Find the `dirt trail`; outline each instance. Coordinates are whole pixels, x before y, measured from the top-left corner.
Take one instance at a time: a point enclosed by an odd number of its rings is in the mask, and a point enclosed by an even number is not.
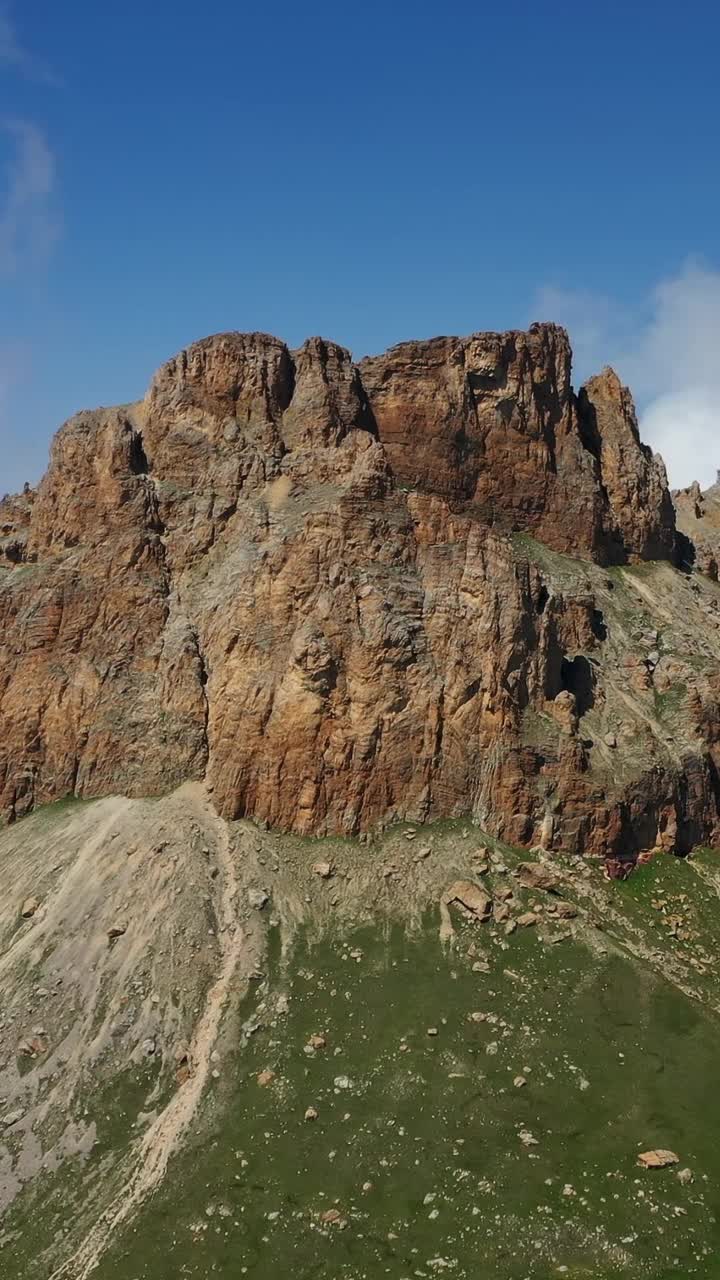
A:
[[[218,1036],[221,1020],[233,979],[240,965],[246,936],[237,923],[235,905],[238,888],[226,823],[215,814],[201,786],[183,788],[204,824],[215,832],[218,861],[221,872],[221,885],[218,906],[221,961],[218,977],[208,994],[205,1008],[196,1026],[191,1049],[193,1073],[144,1134],[134,1156],[138,1166],[73,1256],[51,1274],[50,1280],[84,1280],[96,1268],[116,1231],[134,1214],[142,1203],[163,1179],[169,1162],[197,1111],[210,1071],[211,1056]]]

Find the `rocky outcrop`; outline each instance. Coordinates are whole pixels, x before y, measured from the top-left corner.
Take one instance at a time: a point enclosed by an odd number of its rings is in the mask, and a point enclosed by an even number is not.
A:
[[[662,460],[641,443],[632,397],[612,369],[607,368],[583,387],[579,397],[580,430],[584,441],[597,460],[601,485],[607,500],[603,513],[604,531],[608,542],[619,561],[627,556],[650,560],[670,558],[675,554],[675,524],[672,501]]]
[[[404,344],[383,355],[360,362],[361,374],[394,475],[402,485],[470,504],[476,517],[508,531],[524,529],[559,551],[587,553],[605,564],[673,556],[674,516],[662,462],[640,443],[631,397],[610,369],[587,385],[577,401],[571,386],[571,353],[566,331],[552,325],[534,325],[528,333],[478,334],[466,339],[440,338],[429,342]]]
[[[27,536],[35,494],[28,484],[22,494],[14,496],[7,495],[0,500],[0,564],[4,561],[13,564],[20,564],[26,559],[27,549]]]
[[[694,482],[690,487],[672,493],[676,509],[678,528],[687,540],[686,555],[688,562],[710,576],[714,581],[718,581],[720,569],[720,482],[703,492],[698,482]]]
[[[163,366],[140,404],[78,415],[59,432],[39,491],[1,504],[0,579],[0,809],[8,819],[62,795],[165,793],[184,779],[207,777],[224,816],[248,815],[297,832],[355,832],[400,818],[426,819],[467,812],[514,842],[583,848],[630,857],[659,841],[682,845],[716,826],[715,744],[703,726],[714,722],[716,640],[702,676],[678,654],[699,605],[686,578],[669,564],[677,555],[674,515],[661,462],[640,444],[630,396],[609,370],[574,396],[567,335],[553,324],[528,331],[407,343],[356,365],[343,348],[316,338],[294,352],[267,334],[226,334],[197,343]],[[653,666],[637,651],[647,620],[647,572],[678,612],[678,641],[665,637]],[[655,703],[682,685],[685,690],[670,732]]]

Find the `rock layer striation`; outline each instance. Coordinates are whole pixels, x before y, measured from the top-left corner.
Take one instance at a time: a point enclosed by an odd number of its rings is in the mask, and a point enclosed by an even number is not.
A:
[[[357,833],[400,818],[422,820],[470,812],[489,829],[519,843],[588,850],[627,860],[656,845],[684,848],[718,828],[718,591],[714,582],[676,567],[685,557],[662,461],[641,444],[630,394],[609,369],[574,394],[567,334],[549,323],[518,332],[406,343],[359,363],[334,343],[312,338],[296,351],[266,334],[224,334],[198,342],[161,367],[141,403],[76,415],[59,431],[40,488],[0,502],[0,812],[9,819],[64,795],[157,795],[188,779],[207,777],[222,815],[248,816],[300,833]]]

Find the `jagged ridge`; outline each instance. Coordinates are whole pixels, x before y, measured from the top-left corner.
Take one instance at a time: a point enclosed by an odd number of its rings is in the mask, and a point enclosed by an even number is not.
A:
[[[610,369],[573,394],[568,335],[552,324],[527,331],[406,343],[354,365],[348,351],[318,338],[292,353],[280,340],[261,334],[225,334],[196,343],[161,368],[140,404],[77,415],[58,432],[40,489],[0,503],[0,621],[0,809],[8,818],[64,794],[154,794],[207,774],[222,814],[249,815],[299,832],[357,831],[404,816],[421,819],[471,810],[506,838],[602,850],[629,857],[656,841],[686,844],[718,824],[713,749],[706,728],[717,712],[713,681],[644,664],[628,707],[621,698],[616,668],[636,643],[620,609],[608,636],[612,583],[600,567],[654,561],[683,601],[689,585],[667,563],[684,559],[662,462],[640,443],[631,397]],[[648,706],[664,676],[672,687],[693,684],[680,742],[671,750]],[[622,770],[604,739],[615,722],[630,744]],[[528,536],[557,555],[545,560]],[[679,625],[693,623],[691,597]]]

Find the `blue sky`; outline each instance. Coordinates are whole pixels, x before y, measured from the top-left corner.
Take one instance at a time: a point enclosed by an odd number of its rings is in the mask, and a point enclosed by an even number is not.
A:
[[[113,6],[89,0],[0,0],[0,493],[40,477],[52,431],[80,407],[140,397],[154,368],[177,349],[208,333],[228,328],[269,330],[295,345],[314,332],[337,339],[360,356],[407,337],[522,326],[537,318],[568,322],[578,348],[578,376],[612,359],[638,390],[641,408],[679,483],[687,451],[704,451],[696,471],[720,465],[705,446],[718,436],[714,405],[720,401],[720,170],[718,163],[720,10],[710,0],[534,3],[375,3],[243,4],[233,0],[128,0]]]

